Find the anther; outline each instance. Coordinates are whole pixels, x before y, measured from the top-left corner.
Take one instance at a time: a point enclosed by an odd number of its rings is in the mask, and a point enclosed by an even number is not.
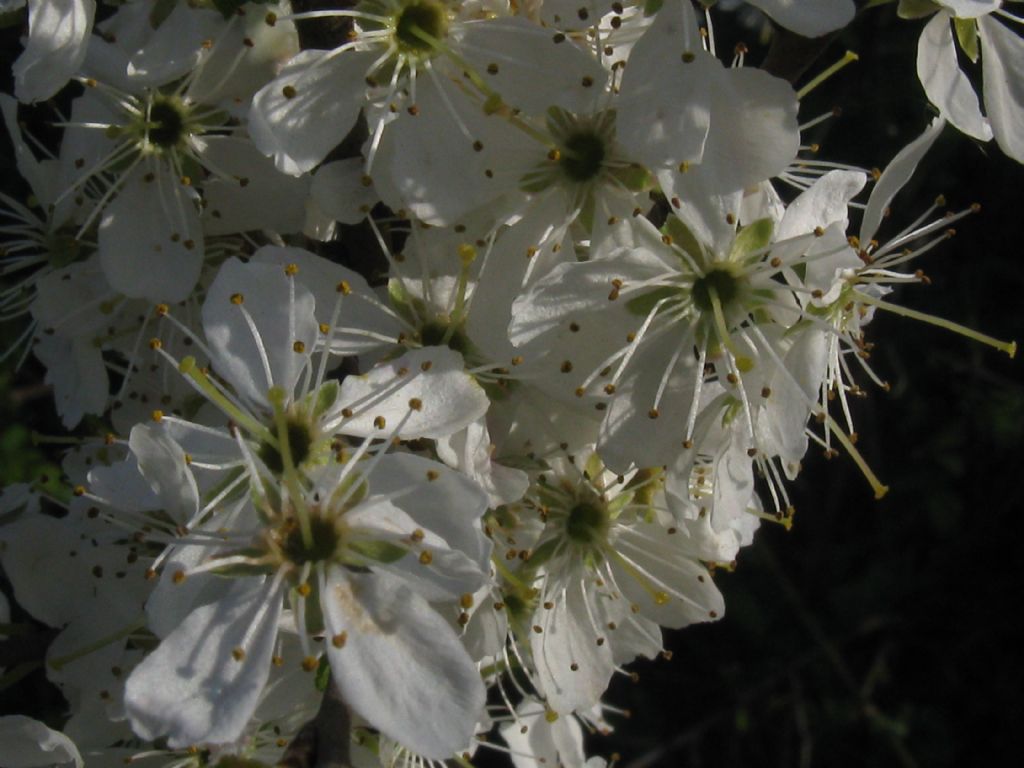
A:
[[[235,293],[230,296],[230,302],[235,305],[240,305],[244,303],[244,295],[241,293]]]
[[[287,85],[282,88],[282,95],[287,99],[292,99],[296,97],[297,93],[296,89],[292,85]]]
[[[231,652],[232,657],[235,661],[240,662],[244,660],[246,656],[246,653],[244,649],[240,647],[235,647]]]
[[[342,632],[333,636],[331,640],[332,646],[338,649],[340,649],[344,647],[347,641],[347,631],[342,631]]]

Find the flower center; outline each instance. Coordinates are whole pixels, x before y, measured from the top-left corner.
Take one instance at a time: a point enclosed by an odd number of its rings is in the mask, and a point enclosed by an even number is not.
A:
[[[726,307],[738,297],[740,286],[740,279],[728,268],[723,266],[713,268],[694,282],[692,293],[694,302],[698,308],[705,312],[713,312],[713,296],[716,296],[721,306]]]
[[[566,177],[575,182],[580,183],[588,181],[599,175],[606,154],[604,140],[594,132],[588,132],[573,133],[565,140],[559,161],[560,166]]]
[[[598,503],[583,501],[576,504],[570,509],[565,526],[565,533],[572,542],[579,545],[590,546],[600,543],[606,538],[609,526],[608,512]]]
[[[284,437],[288,442],[293,463],[297,467],[302,465],[310,456],[313,440],[309,426],[301,421],[289,419],[287,423],[286,433]],[[279,448],[268,442],[260,443],[257,453],[259,457],[270,471],[276,475],[282,474],[284,470],[284,464]],[[274,433],[279,442],[282,438],[281,434]]]
[[[394,35],[399,47],[407,52],[426,53],[433,50],[431,40],[440,40],[446,36],[448,24],[447,14],[443,5],[433,0],[414,0],[403,8],[395,17]]]
[[[309,547],[305,544],[300,526],[294,518],[290,518],[282,528],[282,548],[286,558],[291,562],[301,566],[306,563],[329,560],[335,557],[341,543],[341,537],[335,524],[314,511],[310,518],[311,540]]]
[[[451,329],[449,324],[436,320],[425,323],[420,330],[421,343],[425,346],[445,346],[460,353],[465,358],[471,347],[470,341],[460,329]]]
[[[171,149],[179,145],[186,135],[186,125],[185,112],[181,106],[168,99],[161,99],[153,103],[150,109],[150,116],[148,130],[149,140],[155,145],[165,150]]]

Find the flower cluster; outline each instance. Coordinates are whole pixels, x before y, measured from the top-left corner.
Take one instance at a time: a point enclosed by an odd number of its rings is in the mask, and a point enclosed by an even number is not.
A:
[[[800,115],[802,99],[829,71],[803,89],[716,51],[711,12],[684,1],[374,0],[299,13],[285,2],[135,0],[99,9],[92,0],[28,0],[28,38],[0,107],[30,199],[1,196],[5,318],[25,328],[9,355],[41,360],[64,426],[84,435],[64,457],[67,493],[13,486],[2,493],[0,559],[21,607],[59,632],[47,652],[48,672],[72,707],[62,735],[24,717],[0,719],[0,745],[43,763],[227,766],[274,764],[298,743],[304,724],[342,732],[340,749],[358,766],[469,764],[479,749],[504,749],[516,766],[604,766],[583,750],[583,730],[606,730],[608,682],[633,659],[662,654],[662,632],[725,615],[714,571],[731,566],[763,522],[792,524],[788,489],[810,444],[852,456],[879,497],[887,490],[857,451],[851,401],[877,382],[865,329],[878,310],[939,324],[1013,355],[1016,346],[892,303],[892,286],[927,280],[915,262],[974,209],[941,212],[942,201],[892,226],[889,207],[947,123],[1024,160],[1024,53],[999,1],[900,2],[905,16],[930,15],[918,51],[922,84],[941,114],[879,173],[822,160],[801,135],[821,119]],[[852,21],[851,0],[762,0],[750,3],[799,35],[818,37]],[[49,149],[19,122],[19,106],[59,96],[60,145]],[[984,64],[985,117],[953,47]],[[357,224],[366,235],[358,258],[328,258]],[[326,32],[327,48],[308,45],[310,24]]]

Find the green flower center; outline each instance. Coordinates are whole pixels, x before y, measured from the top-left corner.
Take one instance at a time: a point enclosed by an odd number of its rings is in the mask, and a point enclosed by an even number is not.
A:
[[[304,544],[301,528],[296,520],[290,519],[285,525],[282,546],[285,556],[291,562],[301,566],[306,563],[329,560],[335,557],[341,542],[341,537],[334,523],[318,514],[313,513],[310,519],[311,543],[308,547]]]
[[[565,531],[568,538],[576,544],[588,546],[600,543],[606,538],[609,526],[608,514],[601,504],[583,501],[576,504],[570,509],[565,526]]]
[[[705,312],[713,311],[712,295],[716,296],[722,307],[726,307],[738,297],[740,286],[740,280],[731,270],[725,267],[715,267],[694,282],[692,293],[694,302],[698,308]]]
[[[600,136],[593,132],[581,132],[570,135],[565,141],[560,154],[559,164],[566,177],[575,182],[580,183],[588,181],[599,175],[606,154],[604,142]]]
[[[301,466],[309,457],[312,449],[313,439],[308,425],[300,421],[288,419],[285,438],[288,442],[294,467]],[[282,474],[284,470],[284,463],[279,448],[270,443],[265,442],[260,444],[257,454],[270,471],[276,475]],[[280,434],[275,434],[279,442],[282,438]]]
[[[186,135],[186,125],[185,114],[180,106],[169,100],[158,100],[153,103],[150,109],[148,135],[150,142],[163,149],[171,149],[179,145]]]
[[[467,336],[459,329],[452,330],[449,324],[439,321],[432,321],[423,325],[420,331],[420,341],[425,346],[445,346],[460,353],[465,357],[471,348],[471,344]]]
[[[395,18],[395,37],[400,48],[408,52],[425,53],[433,50],[430,40],[441,40],[447,35],[448,19],[444,6],[440,3],[432,0],[415,0],[403,8]]]

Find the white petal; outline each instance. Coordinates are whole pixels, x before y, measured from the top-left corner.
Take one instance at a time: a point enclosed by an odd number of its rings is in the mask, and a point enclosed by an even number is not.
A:
[[[365,166],[361,158],[349,158],[344,160],[328,163],[317,170],[313,177],[311,192],[313,200],[322,213],[334,220],[346,224],[357,224],[365,218],[377,200],[377,195],[372,186],[364,183]]]
[[[345,355],[363,354],[380,348],[398,337],[401,327],[395,316],[385,309],[365,278],[354,271],[297,247],[264,246],[251,256],[252,262],[280,265],[294,264],[299,267],[296,280],[312,292],[315,299],[315,316],[318,323],[329,324],[334,320],[335,330],[331,338],[330,346],[333,353]],[[347,283],[348,294],[339,293],[339,284]],[[339,300],[342,304],[335,319],[334,311]]]
[[[556,713],[563,714],[592,707],[599,701],[609,682],[614,670],[611,646],[608,642],[598,644],[590,614],[599,627],[606,624],[604,604],[610,601],[606,598],[597,598],[584,589],[580,578],[574,578],[552,609],[541,609],[539,618],[535,616],[541,631],[530,633],[530,645],[540,688],[546,696],[549,705]]]
[[[999,8],[1003,0],[932,0],[939,6],[947,9],[955,16],[959,18],[975,18],[986,15]]]
[[[198,280],[204,257],[204,242],[198,213],[190,195],[183,185],[162,166],[154,165],[152,172],[141,163],[125,181],[117,196],[105,209],[99,224],[99,253],[104,272],[112,288],[132,298],[143,298],[156,302],[176,303],[188,297]]]
[[[133,671],[126,684],[126,708],[135,732],[148,740],[166,734],[170,747],[183,747],[195,744],[225,744],[235,741],[242,733],[256,706],[270,672],[282,600],[279,588],[275,589],[271,581],[251,578],[238,580],[224,597],[216,603],[198,608]]]
[[[265,230],[281,234],[295,233],[302,230],[306,216],[306,202],[310,192],[310,180],[306,177],[296,178],[279,172],[270,159],[261,154],[249,141],[226,137],[214,137],[204,140],[203,160],[218,171],[236,177],[238,182],[220,178],[211,178],[204,186],[204,229],[207,236],[256,230]]]
[[[254,402],[268,406],[267,393],[272,386],[281,387],[290,400],[303,369],[308,363],[318,334],[313,295],[278,265],[245,263],[233,258],[223,264],[208,292],[202,311],[203,324],[214,359],[213,364],[216,370],[233,384],[236,390]]]
[[[703,49],[697,29],[696,17],[690,3],[668,0],[658,13],[654,22],[635,45],[623,75],[617,118],[617,135],[619,143],[626,148],[628,156],[636,158],[652,170],[677,166],[684,162],[700,162],[711,121],[711,93],[708,85],[709,73],[722,66]],[[692,59],[688,63],[681,60],[683,55]]]
[[[402,424],[396,435],[404,439],[446,437],[462,429],[487,412],[489,401],[483,389],[465,372],[462,356],[446,347],[428,347],[408,352],[400,357],[377,366],[366,375],[345,377],[335,409],[351,408],[355,414],[341,423],[338,429],[343,434],[357,436],[388,435]]]
[[[1024,163],[1024,41],[1012,30],[995,20],[986,17],[978,19],[982,46],[983,86],[985,105],[997,142],[1006,154],[1020,163]]]
[[[759,8],[781,25],[800,35],[813,38],[844,27],[853,20],[856,8],[852,0],[748,0],[750,4]]]
[[[32,351],[47,368],[45,382],[53,386],[55,403],[63,424],[68,429],[74,428],[86,414],[101,415],[106,409],[109,381],[107,371],[101,352],[88,337],[71,339],[61,336],[42,336]]]
[[[74,75],[84,60],[95,11],[95,0],[29,0],[29,39],[25,50],[13,65],[15,80],[15,94],[22,102],[34,102],[52,97]]]
[[[700,164],[689,173],[700,175],[704,191],[714,195],[726,195],[777,175],[796,157],[800,139],[797,118],[798,104],[794,90],[786,81],[753,68],[709,67],[705,73],[711,92],[711,123]]]
[[[479,673],[448,623],[416,593],[386,574],[356,574],[332,567],[321,589],[322,606],[329,636],[325,643],[333,676],[346,703],[368,723],[416,753],[430,759],[444,760],[464,750],[469,744],[486,697]]]
[[[992,129],[987,119],[982,115],[977,94],[967,77],[959,67],[949,15],[939,13],[935,15],[923,30],[918,44],[917,61],[917,72],[929,100],[938,107],[941,114],[953,125],[961,131],[985,142],[992,138]]]
[[[466,25],[458,47],[467,61],[475,67],[490,88],[502,96],[502,100],[514,108],[537,115],[556,105],[572,112],[587,112],[603,94],[607,73],[594,57],[577,46],[572,39],[536,25],[525,18],[515,16]]]
[[[188,468],[184,450],[156,423],[138,425],[131,430],[129,445],[138,462],[139,470],[160,500],[162,508],[179,524],[185,524],[199,510],[199,493],[194,476]]]
[[[914,173],[919,162],[934,142],[945,125],[945,121],[941,117],[933,120],[924,133],[901,150],[889,164],[875,185],[869,198],[860,229],[859,238],[862,243],[867,243],[873,239],[893,197],[898,193]]]
[[[64,734],[49,728],[43,723],[21,715],[0,716],[0,744],[3,748],[4,764],[5,768],[50,768],[67,764],[73,764],[78,768],[82,768],[83,761],[75,744]]]
[[[296,176],[311,170],[342,140],[354,124],[365,97],[365,75],[376,54],[347,52],[330,56],[327,51],[309,50],[296,55],[282,70],[276,79],[265,86],[254,96],[249,118],[249,132],[258,149],[265,154],[273,156],[277,168],[285,173]]]

